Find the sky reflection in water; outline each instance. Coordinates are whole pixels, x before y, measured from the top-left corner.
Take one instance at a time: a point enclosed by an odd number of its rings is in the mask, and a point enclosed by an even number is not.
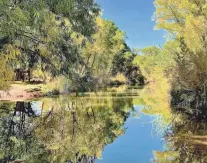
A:
[[[125,124],[126,130],[125,134],[120,136],[111,144],[105,146],[101,160],[96,160],[96,163],[149,163],[151,159],[152,161],[153,159],[153,150],[162,151],[163,149],[164,142],[162,140],[162,134],[160,134],[156,132],[154,127],[155,127],[153,123],[157,117],[158,116],[147,115],[142,113],[141,110],[142,106],[136,106],[134,107],[139,117],[135,117],[131,114],[129,118],[127,120]]]

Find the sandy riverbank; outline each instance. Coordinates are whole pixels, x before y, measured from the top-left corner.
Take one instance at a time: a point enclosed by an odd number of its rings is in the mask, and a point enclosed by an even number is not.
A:
[[[40,90],[41,90],[41,85],[34,85],[18,84],[12,84],[9,90],[5,91],[0,91],[0,101],[23,101],[28,100],[33,98],[42,96],[43,95]]]

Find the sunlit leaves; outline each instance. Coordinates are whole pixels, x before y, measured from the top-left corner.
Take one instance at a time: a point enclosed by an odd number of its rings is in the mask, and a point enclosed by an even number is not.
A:
[[[98,96],[94,98],[87,97],[73,98],[61,97],[55,100],[53,99],[44,99],[44,112],[51,108],[53,108],[51,115],[34,131],[39,140],[45,144],[46,150],[50,152],[52,160],[60,162],[68,159],[75,160],[75,157],[78,153],[79,155],[96,156],[100,158],[104,145],[111,143],[115,138],[124,133],[123,125],[126,119],[129,115],[131,108],[131,99],[121,99],[121,100],[112,98],[109,93],[107,97]],[[37,123],[42,120],[38,119]],[[118,109],[115,111],[116,107]]]
[[[8,89],[13,78],[13,73],[8,65],[7,61],[4,56],[2,56],[1,52],[0,55],[0,90],[6,90]]]
[[[80,51],[84,44],[84,40],[88,39],[91,40],[91,35],[97,31],[96,24],[96,17],[99,16],[99,6],[92,0],[65,0],[61,1],[57,0],[48,0],[20,1],[4,0],[0,2],[0,36],[1,48],[3,47],[7,48],[7,44],[18,49],[21,55],[17,56],[14,64],[11,60],[12,69],[18,68],[34,70],[39,68],[43,71],[50,71],[52,75],[56,75],[60,74],[72,78],[72,74],[77,74],[74,70],[78,69],[83,61],[80,55]],[[16,63],[16,62],[18,62],[18,67]]]
[[[169,55],[168,51],[169,45],[168,43],[168,47],[166,46],[162,49],[155,47],[147,47],[143,49],[141,54],[136,56],[134,60],[134,64],[136,64],[140,66],[141,70],[144,75],[146,79],[146,82],[149,82],[148,86],[144,88],[144,89],[140,91],[140,98],[134,100],[134,104],[139,105],[143,105],[144,107],[142,111],[147,114],[160,115],[162,116],[161,120],[162,119],[161,128],[170,122],[171,118],[170,100],[171,82],[171,76],[168,72],[172,73],[174,71],[170,70],[170,69],[173,64],[172,60],[174,59]]]
[[[155,18],[157,22],[157,28],[164,29],[170,33],[173,34],[173,38],[178,45],[174,46],[174,51],[167,53],[175,56],[174,57],[176,64],[177,77],[174,79],[183,87],[189,89],[193,89],[207,83],[206,82],[207,63],[203,61],[207,59],[206,46],[207,48],[206,20],[206,13],[207,15],[206,8],[207,2],[202,0],[156,0],[155,3],[156,10],[155,14]],[[173,49],[172,45],[170,49]]]
[[[86,44],[86,48],[84,48],[83,52],[86,62],[87,66],[91,68],[94,73],[95,76],[100,78],[100,80],[103,80],[103,78],[108,78],[106,77],[110,75],[110,71],[112,64],[113,59],[115,55],[119,53],[123,50],[124,46],[124,33],[118,29],[118,28],[113,22],[99,18],[97,20],[98,29],[97,33],[93,35],[93,42],[87,41]]]

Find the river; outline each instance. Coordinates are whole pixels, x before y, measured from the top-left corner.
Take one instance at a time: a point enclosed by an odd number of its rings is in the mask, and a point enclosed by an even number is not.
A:
[[[79,96],[65,95],[47,98],[35,99],[30,101],[14,102],[0,102],[0,163],[16,162],[35,163],[133,163],[148,163],[152,162],[159,163],[181,163],[186,162],[207,163],[207,135],[206,124],[203,122],[193,122],[181,115],[173,112],[170,106],[168,96],[160,91],[152,91],[148,88],[140,89],[123,87],[125,88],[115,88],[100,92],[96,92],[84,93]]]

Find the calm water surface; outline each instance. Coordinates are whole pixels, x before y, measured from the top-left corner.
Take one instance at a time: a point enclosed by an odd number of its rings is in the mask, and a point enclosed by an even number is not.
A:
[[[146,163],[155,162],[159,163],[176,162],[206,162],[207,157],[206,153],[207,139],[205,125],[204,123],[199,123],[193,124],[189,121],[180,120],[179,115],[173,116],[171,110],[166,108],[166,104],[162,97],[160,100],[158,95],[156,99],[148,95],[142,95],[140,90],[128,89],[121,92],[114,92],[86,93],[82,97],[64,96],[49,98],[38,99],[33,101],[17,102],[13,103],[9,102],[0,102],[0,162],[5,163],[18,161],[22,161],[26,163],[123,163]]]
[[[127,128],[124,135],[119,136],[112,144],[108,145],[105,146],[103,153],[102,160],[98,160],[95,162],[100,163],[113,163],[117,162],[126,163],[148,163],[153,160],[153,152],[154,150],[158,150],[162,151],[164,146],[164,143],[162,137],[164,135],[156,133],[154,123],[157,116],[147,115],[142,113],[141,110],[142,106],[134,106],[135,112],[140,116],[136,117],[134,117],[132,113],[129,118],[126,121],[124,127],[126,127]]]

